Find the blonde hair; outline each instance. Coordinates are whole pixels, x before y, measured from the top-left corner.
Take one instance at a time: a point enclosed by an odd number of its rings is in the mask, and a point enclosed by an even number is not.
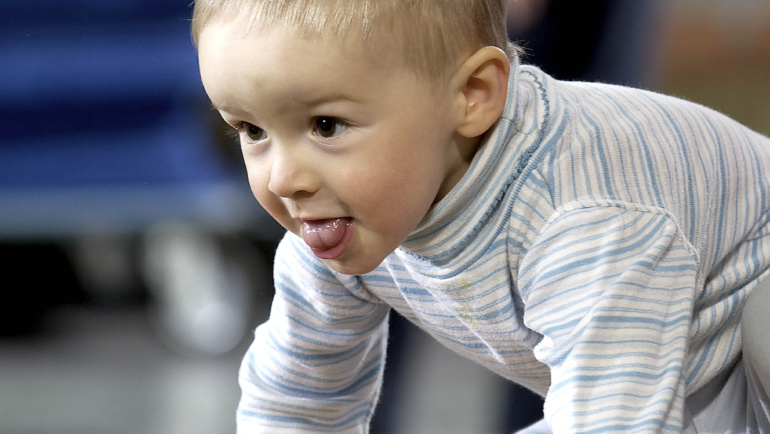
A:
[[[505,20],[505,0],[195,0],[192,27],[193,40],[197,44],[201,31],[209,24],[216,21],[242,20],[247,29],[256,23],[265,24],[282,24],[297,29],[300,34],[310,38],[331,34],[338,37],[348,36],[353,31],[358,32],[363,42],[369,43],[376,38],[392,38],[383,41],[404,49],[404,64],[420,75],[435,78],[446,77],[463,55],[468,55],[485,46],[496,46],[513,56],[517,48],[508,43]]]

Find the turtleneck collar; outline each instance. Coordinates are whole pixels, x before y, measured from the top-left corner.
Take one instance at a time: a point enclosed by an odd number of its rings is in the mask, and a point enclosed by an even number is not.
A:
[[[521,174],[537,144],[547,113],[547,107],[543,109],[535,80],[530,79],[538,70],[528,67],[526,77],[519,68],[518,59],[514,59],[511,65],[508,96],[504,111],[500,119],[486,135],[467,172],[455,187],[440,201],[434,205],[426,217],[403,244],[397,253],[438,264],[450,260],[471,240],[477,237],[477,232],[486,222],[504,196],[508,188]]]

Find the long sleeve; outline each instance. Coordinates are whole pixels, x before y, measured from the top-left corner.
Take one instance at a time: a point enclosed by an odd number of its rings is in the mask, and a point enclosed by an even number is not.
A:
[[[680,233],[676,224],[666,213],[655,209],[632,209],[619,204],[608,203],[603,206],[576,209],[560,213],[547,224],[523,261],[520,275],[521,293],[526,304],[525,323],[544,337],[535,349],[535,356],[551,368],[552,383],[545,402],[545,414],[552,431],[560,433],[585,432],[679,432],[684,424],[684,401],[686,390],[687,338],[692,316],[697,270],[697,257]]]
[[[275,267],[275,295],[269,320],[256,330],[255,339],[243,361],[240,376],[242,396],[238,412],[238,432],[244,434],[267,432],[366,432],[380,386],[385,350],[388,306],[354,295],[335,276],[308,252],[293,235],[287,235],[279,246]]]

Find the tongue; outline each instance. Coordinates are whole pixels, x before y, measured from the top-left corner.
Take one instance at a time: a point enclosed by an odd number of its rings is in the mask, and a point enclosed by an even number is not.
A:
[[[350,218],[338,218],[336,219],[328,219],[304,221],[302,235],[305,242],[312,249],[321,251],[330,249],[340,244],[344,237],[348,226],[350,223]]]

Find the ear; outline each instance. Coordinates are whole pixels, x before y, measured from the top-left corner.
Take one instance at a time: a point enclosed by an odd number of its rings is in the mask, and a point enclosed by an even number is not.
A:
[[[510,66],[507,55],[497,47],[487,46],[477,51],[466,60],[455,75],[456,90],[458,88],[458,122],[456,131],[462,136],[470,138],[482,135],[498,120],[504,109],[507,97]]]

